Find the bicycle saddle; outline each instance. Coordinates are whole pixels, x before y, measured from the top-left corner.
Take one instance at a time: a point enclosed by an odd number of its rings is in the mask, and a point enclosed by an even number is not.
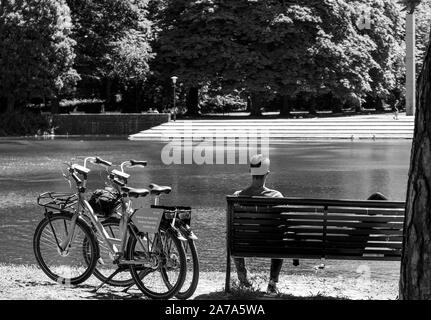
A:
[[[128,194],[129,197],[135,197],[135,198],[147,196],[150,192],[146,189],[142,188],[121,187],[121,191]]]
[[[167,186],[160,186],[156,184],[150,184],[149,187],[151,191],[151,194],[158,195],[163,194],[161,193],[168,194],[172,191],[171,187]]]

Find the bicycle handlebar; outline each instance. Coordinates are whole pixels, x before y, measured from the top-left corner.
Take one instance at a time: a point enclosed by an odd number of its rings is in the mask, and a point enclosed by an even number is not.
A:
[[[108,161],[102,159],[98,157],[96,157],[94,161],[95,164],[98,164],[103,165],[108,167],[113,165],[112,164],[112,163]]]
[[[121,163],[120,167],[122,172],[124,173],[124,166],[127,165],[129,167],[133,167],[137,166],[144,167],[147,165],[147,161],[135,160],[128,160],[130,161],[125,161]]]
[[[107,167],[112,165],[112,163],[101,158],[97,157],[86,157],[84,160],[84,166],[82,166],[78,164],[73,164],[69,165],[69,173],[70,171],[72,177],[79,186],[83,184],[84,189],[86,187],[87,175],[91,170],[87,168],[87,161],[89,161],[92,163],[102,165]],[[77,174],[83,175],[84,185],[83,181],[79,178]]]

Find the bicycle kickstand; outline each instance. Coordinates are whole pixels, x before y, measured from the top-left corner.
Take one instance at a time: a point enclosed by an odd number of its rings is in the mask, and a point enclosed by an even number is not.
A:
[[[95,293],[104,285],[109,281],[117,274],[123,270],[121,268],[117,268],[111,275],[96,288],[91,292]]]

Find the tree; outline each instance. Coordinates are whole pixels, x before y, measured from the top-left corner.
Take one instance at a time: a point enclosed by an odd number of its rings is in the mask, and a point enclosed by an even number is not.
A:
[[[221,0],[203,1],[179,0],[177,1],[164,1],[161,11],[164,18],[159,19],[160,30],[154,47],[158,54],[155,63],[159,75],[164,78],[174,73],[180,77],[187,87],[200,87],[208,84],[226,93],[236,89],[243,92],[244,97],[251,97],[251,114],[258,115],[263,101],[270,99],[275,95],[294,96],[303,90],[310,95],[331,92],[338,99],[353,99],[360,100],[365,93],[372,91],[372,77],[369,70],[381,70],[372,53],[377,52],[375,43],[368,34],[359,33],[354,25],[358,14],[354,4],[339,0],[250,1],[246,0],[231,1]],[[385,77],[390,66],[386,67],[382,69]],[[287,109],[289,99],[285,98],[284,103]]]
[[[417,82],[417,101],[415,121],[415,127],[410,162],[409,178],[407,188],[406,209],[404,225],[403,246],[401,262],[401,272],[399,293],[400,299],[431,299],[431,270],[430,266],[431,260],[431,147],[431,111],[429,107],[431,103],[431,46],[428,46],[421,72]],[[404,4],[408,6],[408,10],[413,10],[419,1],[403,0]]]
[[[364,35],[369,36],[374,44],[374,49],[371,54],[373,59],[376,63],[374,67],[370,69],[371,83],[371,91],[369,94],[375,99],[377,103],[376,107],[382,108],[383,102],[382,100],[388,98],[391,92],[401,86],[405,71],[404,61],[405,51],[404,41],[405,25],[405,18],[400,14],[401,6],[392,0],[382,0],[378,1],[372,0],[350,0],[347,2],[357,9],[355,13],[360,13],[370,18],[370,29],[358,30],[358,32]],[[359,19],[358,14],[354,18]]]
[[[83,80],[80,84],[81,92],[90,89],[109,101],[112,97],[113,84],[117,83],[125,87],[126,85],[139,86],[145,81],[149,72],[149,61],[154,57],[150,44],[152,37],[152,24],[147,18],[147,10],[148,0],[67,0],[71,9],[73,21],[75,25],[73,36],[78,43],[77,52],[76,67]]]
[[[17,103],[23,104],[33,97],[57,99],[58,95],[72,88],[79,78],[72,66],[75,57],[73,48],[75,43],[70,37],[72,26],[68,7],[64,0],[21,0],[7,1],[3,0],[0,9],[0,95],[7,98],[7,111],[12,111]]]
[[[418,73],[422,69],[422,65],[428,45],[430,37],[431,25],[431,0],[423,0],[417,7],[415,11],[416,21],[416,64]]]

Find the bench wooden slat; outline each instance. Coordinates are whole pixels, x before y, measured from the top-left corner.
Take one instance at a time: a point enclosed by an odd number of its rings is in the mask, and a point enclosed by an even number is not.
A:
[[[281,221],[285,220],[290,221],[294,220],[297,221],[306,221],[313,220],[322,221],[323,224],[326,221],[355,221],[367,223],[384,222],[399,222],[403,223],[405,217],[401,216],[374,216],[356,215],[352,215],[328,214],[326,217],[322,214],[267,214],[261,215],[254,213],[242,213],[234,215],[234,222],[239,223],[247,223],[251,221],[256,222],[264,221],[266,220]]]
[[[245,257],[270,258],[274,258],[295,259],[293,258],[302,259],[320,259],[322,258],[334,260],[365,260],[370,261],[368,260],[375,261],[399,261],[400,259],[397,254],[387,254],[383,256],[382,255],[374,256],[360,256],[338,255],[330,255],[322,256],[318,254],[296,253],[282,254],[284,253],[267,253],[263,252],[258,254],[247,252],[242,252],[240,255],[232,254],[232,256]]]
[[[356,241],[351,241],[348,239],[344,242],[320,239],[313,239],[301,240],[301,241],[293,239],[261,239],[241,238],[237,238],[235,242],[239,245],[243,244],[247,244],[254,247],[257,246],[278,246],[287,248],[292,247],[302,247],[304,248],[312,246],[313,247],[320,247],[328,249],[336,248],[341,250],[344,249],[355,249],[362,250],[365,248],[389,248],[400,249],[402,244],[401,242],[392,242],[382,241],[378,242]]]
[[[340,255],[348,256],[349,255],[359,256],[368,255],[386,254],[391,255],[400,254],[402,249],[360,249],[344,248],[340,249],[334,248],[327,248],[323,249],[321,246],[307,247],[277,247],[269,248],[266,246],[259,246],[251,247],[248,245],[236,245],[232,248],[232,252],[237,254],[244,253],[263,253],[296,254],[300,254],[301,252],[305,254],[314,254],[322,256],[330,255],[334,256],[339,254]]]
[[[390,241],[400,241],[400,243],[403,239],[403,237],[399,235],[386,235],[380,236],[382,235],[376,236],[371,236],[367,237],[354,235],[346,236],[342,236],[326,235],[326,239],[329,241],[342,241],[340,242],[346,241],[346,239],[353,242],[358,242],[366,240],[371,241],[383,241],[381,242]]]
[[[234,219],[234,224],[247,225],[251,224],[252,225],[273,225],[276,227],[280,225],[284,225],[286,224],[284,220],[278,219]]]
[[[265,207],[253,206],[236,206],[234,211],[237,213],[260,213],[258,214],[266,213],[270,214],[275,213],[285,213],[285,214],[297,212],[300,213],[322,213],[325,211],[323,206],[269,206]],[[369,207],[371,208],[363,208],[341,207],[328,207],[327,212],[330,213],[355,214],[374,215],[387,215],[404,216],[404,208],[392,209]]]
[[[387,235],[398,236],[402,236],[403,232],[402,229],[375,229],[371,230],[367,229],[363,229],[345,228],[337,227],[335,228],[328,228],[327,230],[327,234],[332,235],[342,234],[357,235]]]
[[[288,213],[266,213],[264,214],[252,212],[235,212],[234,215],[234,219],[248,218],[257,219],[264,219],[277,218],[284,219],[290,214]]]
[[[316,240],[323,239],[323,233],[319,234],[306,235],[294,234],[288,234],[284,233],[280,234],[251,232],[246,232],[240,233],[234,232],[233,236],[235,240],[236,239],[267,239],[271,240],[278,239],[287,239],[300,240],[309,239]],[[344,242],[348,240],[349,242],[378,241],[386,242],[387,241],[397,241],[401,242],[403,239],[402,235],[373,235],[367,236],[359,235],[346,235],[326,235],[325,239],[329,241],[333,241]]]
[[[381,215],[400,216],[404,216],[404,209],[393,209],[371,208],[345,208],[335,207],[331,207],[327,210],[329,214],[336,213],[336,214],[340,213],[347,214],[353,214],[374,215]]]
[[[377,229],[375,230],[384,229],[401,229],[404,223],[400,222],[374,223],[370,223],[355,221],[327,221],[327,222],[315,220],[308,221],[302,220],[304,221],[289,220],[289,221],[267,220],[260,221],[254,220],[234,220],[234,227],[253,225],[272,226],[279,228],[284,228],[298,226],[309,226],[319,227],[323,228],[324,226],[331,227],[343,227],[358,228]]]
[[[278,228],[274,228],[274,226],[269,226],[261,225],[263,226],[255,225],[242,225],[236,224],[235,223],[234,228],[236,231],[247,230],[258,230],[272,232],[284,232],[285,230],[285,228],[284,227]]]
[[[317,226],[322,227],[325,225],[328,227],[343,227],[364,228],[373,229],[375,228],[390,229],[392,228],[399,229],[403,226],[403,222],[372,223],[356,222],[350,221],[329,221],[325,224],[321,221],[286,221],[285,226]]]
[[[379,216],[349,215],[341,215],[337,214],[337,215],[328,214],[326,218],[328,222],[329,221],[341,221],[339,220],[346,221],[360,221],[365,223],[384,222],[399,222],[403,223],[404,221],[404,217],[402,216]]]

